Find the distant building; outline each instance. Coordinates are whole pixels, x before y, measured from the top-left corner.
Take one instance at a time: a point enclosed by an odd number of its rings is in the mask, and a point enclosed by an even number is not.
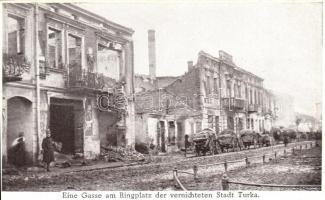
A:
[[[277,92],[271,91],[272,96],[275,104],[275,116],[274,125],[279,127],[280,126],[287,127],[296,125],[295,124],[295,116],[294,103],[294,99],[292,96],[285,94]]]
[[[315,117],[308,115],[300,113],[295,113],[295,119],[297,123],[296,122],[297,127],[296,127],[298,131],[303,132],[310,132],[317,131],[318,127],[318,121]]]
[[[190,135],[205,128],[210,128],[216,131],[217,134],[226,129],[232,129],[238,134],[240,130],[249,129],[258,132],[262,132],[265,130],[270,130],[273,125],[275,102],[270,92],[263,87],[263,79],[237,66],[232,60],[232,56],[221,50],[218,58],[201,51],[199,53],[197,63],[194,65],[192,61],[188,61],[188,71],[181,76],[168,79],[172,83],[156,88],[154,82],[159,77],[153,76],[137,77],[147,81],[136,83],[138,89],[142,83],[143,90],[137,90],[136,99],[136,118],[137,140],[142,142],[151,138],[155,144],[161,147],[166,145],[170,147],[176,143],[178,148],[183,147],[185,135]],[[166,139],[167,143],[162,144]]]
[[[262,132],[267,121],[272,119],[265,118],[266,113],[266,102],[265,97],[267,94],[263,86],[263,79],[237,66],[232,60],[232,56],[223,51],[219,51],[219,57],[217,58],[202,51],[199,53],[198,60],[195,66],[192,66],[190,61],[188,64],[189,71],[173,83],[166,87],[167,90],[179,95],[186,96],[192,98],[192,108],[200,111],[200,121],[196,123],[197,130],[208,128],[212,128],[218,133],[225,129],[233,129],[237,134],[241,130],[246,129],[250,129],[258,132]]]
[[[135,74],[135,90],[137,93],[140,92],[148,91],[166,87],[167,86],[176,80],[179,77],[169,76],[158,76],[153,79],[148,75],[140,74]]]
[[[316,114],[317,126],[317,130],[322,130],[322,104],[323,103],[320,102],[316,103]]]

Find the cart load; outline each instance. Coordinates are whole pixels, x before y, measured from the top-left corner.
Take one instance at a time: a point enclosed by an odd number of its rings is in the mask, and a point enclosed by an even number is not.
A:
[[[194,144],[196,153],[198,156],[202,154],[204,155],[208,152],[210,152],[212,154],[213,154],[217,153],[216,140],[216,136],[215,132],[211,129],[207,128],[193,135],[192,140]]]
[[[243,130],[241,131],[240,132],[240,139],[245,148],[249,148],[252,145],[254,145],[254,148],[256,148],[256,144],[258,144],[259,136],[260,135],[256,132],[252,130]]]

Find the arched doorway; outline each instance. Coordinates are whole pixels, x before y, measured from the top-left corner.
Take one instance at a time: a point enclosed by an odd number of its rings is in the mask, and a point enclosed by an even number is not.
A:
[[[25,140],[26,149],[27,153],[26,164],[31,164],[33,155],[33,142],[32,140],[35,130],[32,118],[32,102],[24,97],[13,97],[7,100],[7,106],[7,157],[8,163],[11,163],[13,155],[10,150],[12,147],[13,142],[18,136],[20,132],[24,132]]]

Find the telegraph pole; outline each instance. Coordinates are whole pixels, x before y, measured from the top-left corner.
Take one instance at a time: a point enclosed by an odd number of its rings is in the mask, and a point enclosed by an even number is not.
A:
[[[219,85],[219,109],[220,113],[219,111],[220,117],[219,122],[221,125],[219,129],[219,134],[223,129],[223,120],[222,109],[222,105],[221,90],[222,92],[221,83],[222,83],[221,80],[221,66],[222,62],[220,58],[219,60],[218,65],[218,75],[219,81],[218,79]]]

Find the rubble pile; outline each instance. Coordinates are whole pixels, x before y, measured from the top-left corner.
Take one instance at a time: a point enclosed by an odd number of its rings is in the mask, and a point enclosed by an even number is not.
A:
[[[69,154],[65,154],[55,151],[54,154],[55,159],[54,166],[62,168],[65,168],[73,166],[84,166],[89,164],[84,158],[82,153],[77,153],[73,155]]]
[[[106,161],[109,162],[114,162],[118,161],[127,162],[140,162],[145,161],[145,159],[144,155],[138,152],[133,149],[121,147],[109,146],[101,146],[101,158]]]

